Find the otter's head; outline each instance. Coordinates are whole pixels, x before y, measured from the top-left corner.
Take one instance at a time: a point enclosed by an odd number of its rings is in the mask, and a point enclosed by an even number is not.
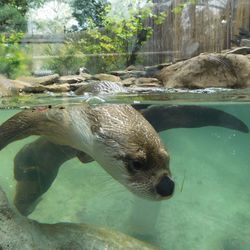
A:
[[[102,111],[99,120],[100,126],[96,132],[97,140],[95,151],[95,158],[105,170],[128,189],[132,192],[142,197],[155,200],[160,200],[169,198],[173,195],[174,189],[174,183],[171,177],[171,173],[169,167],[169,156],[160,139],[157,133],[144,117],[130,106],[124,105],[111,105],[98,108]]]

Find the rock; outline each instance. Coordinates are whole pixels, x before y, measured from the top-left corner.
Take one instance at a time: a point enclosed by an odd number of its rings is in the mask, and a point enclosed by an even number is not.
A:
[[[134,85],[130,86],[133,88],[133,87],[137,88],[135,87],[148,88],[154,88],[158,87],[156,88],[162,87],[162,86],[156,83],[143,83]]]
[[[157,249],[146,243],[121,233],[109,229],[96,227],[85,224],[62,223],[52,224],[44,224],[31,220],[16,213],[11,209],[6,196],[0,186],[0,219],[1,223],[0,232],[0,250],[13,250],[18,249],[29,250],[33,249],[42,250],[44,249],[49,250],[60,249],[84,250],[95,249],[124,250],[131,249],[143,250]]]
[[[97,82],[90,83],[81,87],[76,90],[75,94],[78,95],[82,95],[85,93],[99,94],[110,93],[122,93],[127,92],[127,89],[123,87],[120,83],[116,82],[104,81],[95,81]]]
[[[143,65],[139,65],[133,66],[135,65],[131,65],[129,66],[124,70],[129,71],[143,71],[144,70],[144,66]]]
[[[39,93],[44,93],[45,90],[46,92],[46,87],[42,85],[36,85],[34,86],[30,86],[23,88],[23,92],[28,93],[36,93],[34,94]]]
[[[144,71],[112,71],[111,74],[117,76],[119,76],[122,80],[133,77],[139,78],[137,77],[144,77],[146,76],[146,72]]]
[[[156,77],[156,76],[160,71],[162,69],[168,66],[172,65],[172,63],[165,63],[161,64],[150,66],[145,67],[146,77]]]
[[[246,55],[250,54],[250,47],[238,47],[232,50],[227,51],[226,53],[229,54],[239,54]]]
[[[128,87],[135,84],[135,82],[137,78],[133,77],[129,78],[128,78],[124,80],[122,80],[122,85],[126,87]]]
[[[68,76],[63,76],[59,77],[58,82],[60,84],[69,83],[67,84],[77,83],[85,80],[85,78],[83,76],[79,75],[66,75]]]
[[[23,91],[26,93],[35,93],[33,94],[41,93],[45,93],[43,92],[48,91],[58,93],[63,92],[67,92],[71,90],[70,84],[66,83],[64,84],[54,84],[43,86],[45,85],[36,85],[23,88]]]
[[[7,79],[5,76],[1,75],[0,76],[0,97],[9,96],[18,95],[20,91],[22,91],[23,88],[30,86],[30,84],[20,81]]]
[[[69,85],[71,91],[75,91],[80,88],[85,86],[90,83],[86,82],[82,82],[80,83],[74,83]]]
[[[70,84],[66,83],[62,84],[54,84],[45,86],[46,91],[54,92],[58,93],[59,92],[66,92],[70,91]]]
[[[23,88],[31,86],[31,83],[23,82],[25,81],[15,80],[10,80],[15,87],[17,89],[22,90]]]
[[[156,85],[160,86],[160,81],[156,78],[151,78],[139,77],[141,78],[136,78],[134,83],[137,85],[142,85],[146,86],[146,85],[150,86],[151,84],[155,86]]]
[[[242,46],[250,47],[250,39],[242,39],[240,43],[241,47]]]
[[[103,74],[103,73],[101,74],[97,74],[92,77],[92,79],[96,80],[105,81],[117,82],[121,81],[120,77],[108,74]]]
[[[203,54],[185,61],[179,62],[175,64],[169,66],[162,69],[157,78],[162,81],[165,87],[172,88],[197,88],[218,87],[241,88],[245,87],[250,86],[250,57],[236,54]]]
[[[133,85],[139,86],[144,85],[145,87],[149,86],[147,87],[154,86],[152,87],[158,86],[158,87],[162,85],[158,79],[156,78],[140,77],[138,78],[134,77],[130,77],[132,78],[128,78],[122,81],[122,85],[126,87],[129,87]]]
[[[39,77],[27,77],[23,76],[16,79],[18,80],[33,84],[34,85],[46,85],[53,84],[58,82],[59,76],[58,74],[56,74],[52,75]]]
[[[92,75],[91,75],[87,73],[81,73],[80,76],[85,80],[91,80],[92,79]]]

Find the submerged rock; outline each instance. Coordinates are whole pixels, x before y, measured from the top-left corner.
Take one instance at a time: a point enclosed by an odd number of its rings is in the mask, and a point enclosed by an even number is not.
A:
[[[118,249],[125,250],[129,249],[134,250],[152,250],[156,248],[146,243],[121,233],[104,228],[100,228],[84,224],[63,223],[51,224],[44,224],[31,220],[16,213],[12,210],[6,196],[0,186],[0,220],[1,224],[0,229],[0,250],[13,250],[20,249],[27,250],[31,249],[42,250],[69,249],[76,250],[103,249],[116,250]]]

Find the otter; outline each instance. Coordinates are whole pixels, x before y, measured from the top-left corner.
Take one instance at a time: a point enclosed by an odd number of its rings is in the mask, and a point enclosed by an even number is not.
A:
[[[14,203],[21,214],[28,215],[33,211],[41,195],[48,190],[56,176],[59,168],[64,162],[76,156],[83,163],[95,160],[115,179],[123,185],[130,191],[142,197],[153,200],[161,200],[170,198],[174,192],[175,186],[169,166],[170,157],[157,132],[172,128],[185,127],[197,127],[213,125],[225,127],[243,132],[249,132],[248,127],[240,120],[234,116],[220,110],[201,106],[145,106],[140,107],[121,104],[107,104],[96,106],[85,104],[66,107],[41,107],[19,112],[5,122],[0,127],[0,150],[13,141],[22,139],[31,135],[41,135],[37,140],[23,147],[17,154],[14,161],[14,174],[17,181],[15,198]]]

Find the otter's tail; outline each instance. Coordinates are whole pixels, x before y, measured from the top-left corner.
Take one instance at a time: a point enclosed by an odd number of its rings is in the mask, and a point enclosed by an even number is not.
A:
[[[140,111],[144,116],[158,132],[173,128],[194,128],[208,126],[218,126],[240,131],[245,133],[249,133],[249,128],[245,123],[235,116],[221,110],[209,107],[201,106],[188,105],[170,106],[152,106]]]

